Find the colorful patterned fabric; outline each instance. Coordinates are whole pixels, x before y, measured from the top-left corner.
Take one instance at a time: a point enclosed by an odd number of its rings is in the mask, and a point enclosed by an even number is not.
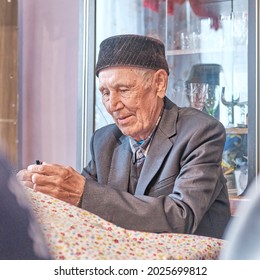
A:
[[[191,259],[217,259],[220,250],[223,245],[223,240],[207,237],[193,235],[179,234],[161,234],[142,232],[124,229],[104,220],[89,212],[38,192],[34,192],[28,188],[31,199],[33,209],[42,227],[44,233],[51,253],[54,259],[68,259],[72,260],[83,259],[99,260],[114,259],[151,259],[155,260],[164,259],[176,259],[180,260]]]

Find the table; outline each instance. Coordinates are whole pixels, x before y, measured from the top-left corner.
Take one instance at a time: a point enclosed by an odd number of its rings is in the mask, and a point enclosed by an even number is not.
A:
[[[126,259],[165,260],[169,259],[178,260],[188,260],[217,259],[224,242],[223,240],[207,237],[185,234],[162,233],[162,234],[143,232],[124,229],[104,220],[97,216],[87,211],[71,205],[47,195],[28,189],[29,198],[35,215],[41,226],[52,257],[59,260],[65,259],[70,260],[89,259],[91,260]]]

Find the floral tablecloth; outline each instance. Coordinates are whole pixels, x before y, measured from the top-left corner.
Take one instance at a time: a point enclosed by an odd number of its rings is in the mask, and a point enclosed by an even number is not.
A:
[[[43,230],[51,254],[54,259],[66,259],[70,260],[87,259],[95,260],[120,259],[151,259],[155,260],[162,259],[175,259],[182,260],[191,259],[195,260],[208,259],[217,259],[220,250],[223,245],[223,240],[194,235],[178,234],[161,234],[142,232],[124,229],[104,220],[97,216],[85,210],[70,205],[64,202],[38,192],[28,191],[31,203],[36,216]]]

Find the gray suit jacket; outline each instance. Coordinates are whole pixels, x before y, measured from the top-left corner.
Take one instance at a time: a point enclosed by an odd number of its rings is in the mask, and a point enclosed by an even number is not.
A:
[[[143,166],[134,196],[128,193],[129,174],[132,154],[128,137],[122,134],[115,124],[103,127],[94,133],[91,144],[92,160],[82,173],[86,178],[85,190],[83,195],[81,207],[115,224],[125,228],[158,233],[167,232],[197,234],[221,238],[230,217],[230,210],[227,189],[220,164],[225,140],[225,130],[222,124],[212,117],[193,108],[179,108],[167,98],[165,98],[165,108],[160,122],[153,139]]]

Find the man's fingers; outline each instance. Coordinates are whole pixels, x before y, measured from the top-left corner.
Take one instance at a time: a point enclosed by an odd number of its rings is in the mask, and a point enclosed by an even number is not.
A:
[[[55,197],[57,196],[57,191],[54,187],[53,189],[53,186],[43,186],[35,184],[33,186],[33,190],[37,192],[39,192]]]
[[[45,174],[47,172],[46,165],[40,165],[32,164],[34,165],[29,165],[27,168],[28,172],[35,173]]]
[[[55,164],[48,164],[44,163],[40,165],[32,164],[34,165],[29,165],[27,169],[29,173],[30,172],[33,173],[44,174],[49,176],[53,175],[57,175],[61,176],[62,174],[66,169],[67,168],[61,165]]]
[[[32,176],[32,182],[37,185],[46,186],[44,185],[55,186],[59,186],[61,183],[61,178],[57,176],[49,176],[42,174],[34,173]]]
[[[33,188],[33,185],[32,181],[20,181],[21,185],[25,187]]]
[[[33,187],[34,191],[35,191],[43,193],[60,199],[63,200],[69,197],[70,196],[68,192],[62,191],[60,191],[57,187],[50,185],[37,185],[35,183]]]
[[[29,172],[25,169],[21,170],[16,174],[17,179],[20,181],[31,181],[32,175],[33,174]]]
[[[40,192],[54,197],[69,203],[73,205],[77,205],[80,198],[79,196],[74,193],[72,193],[68,191],[62,190],[62,191],[57,189],[55,186],[48,186],[34,185],[34,191],[38,191]]]

